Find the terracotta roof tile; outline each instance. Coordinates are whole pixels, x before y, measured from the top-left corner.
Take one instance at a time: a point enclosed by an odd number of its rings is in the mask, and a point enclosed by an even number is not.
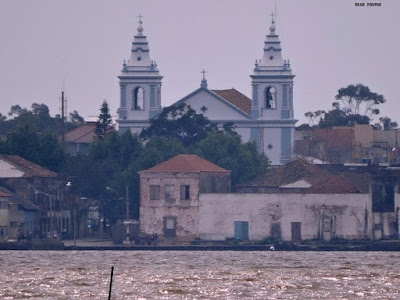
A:
[[[244,112],[251,115],[252,100],[235,89],[233,87],[232,89],[222,90],[213,90],[211,91],[223,98]]]
[[[96,123],[85,123],[77,128],[66,133],[65,136],[65,140],[66,142],[87,143],[91,143],[96,135],[95,132],[96,127]]]
[[[0,160],[6,161],[7,162],[24,173],[23,177],[57,177],[57,173],[51,171],[45,168],[31,162],[19,156],[15,155],[0,155]]]
[[[272,170],[263,176],[248,184],[250,186],[259,187],[276,188],[303,180],[312,185],[308,188],[304,188],[304,193],[318,193],[331,194],[354,193],[368,193],[370,181],[370,174],[363,173],[361,174],[344,172],[340,173],[332,174],[313,165],[305,159],[299,158],[278,168]]]
[[[0,197],[9,197],[12,195],[4,191],[0,190]]]
[[[223,172],[230,173],[230,171],[220,167],[196,155],[190,154],[180,154],[149,169],[138,172],[141,173],[158,173],[181,172],[188,172],[192,173],[205,172]]]

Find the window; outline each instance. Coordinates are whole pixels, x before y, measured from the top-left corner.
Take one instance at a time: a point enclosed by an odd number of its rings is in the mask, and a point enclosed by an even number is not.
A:
[[[140,110],[144,108],[144,92],[143,88],[139,87],[135,89],[134,88],[133,95],[132,110]]]
[[[270,109],[275,109],[276,107],[276,89],[273,87],[269,87],[266,89],[265,102],[265,108]]]
[[[150,200],[159,200],[160,192],[160,186],[158,185],[150,185]]]
[[[180,188],[180,199],[183,200],[190,200],[190,185],[181,185]]]
[[[173,200],[175,199],[174,190],[174,185],[165,185],[165,199],[168,200]]]

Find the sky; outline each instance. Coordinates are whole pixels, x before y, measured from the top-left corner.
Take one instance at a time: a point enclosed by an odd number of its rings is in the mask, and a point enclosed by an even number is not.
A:
[[[387,116],[400,123],[400,106],[397,88],[399,82],[400,54],[400,0],[377,0],[381,7],[358,7],[354,3],[368,1],[340,0],[177,0],[14,0],[0,0],[0,113],[7,114],[11,106],[17,104],[28,109],[34,102],[48,105],[52,115],[60,113],[60,96],[63,89],[67,98],[68,112],[76,110],[83,116],[97,116],[102,102],[106,98],[112,113],[116,114],[120,101],[118,76],[124,59],[129,60],[131,45],[138,23],[138,14],[143,15],[143,28],[149,42],[151,58],[157,62],[160,74],[164,76],[162,83],[162,106],[168,106],[200,87],[203,67],[205,71],[209,89],[225,89],[234,88],[251,98],[251,80],[255,59],[261,59],[263,54],[263,44],[271,22],[270,13],[277,7],[276,33],[280,36],[283,58],[290,59],[294,80],[294,112],[299,124],[306,122],[304,112],[322,109],[329,110],[339,88],[358,83],[369,86],[371,90],[383,95],[387,101],[381,108],[381,116]]]

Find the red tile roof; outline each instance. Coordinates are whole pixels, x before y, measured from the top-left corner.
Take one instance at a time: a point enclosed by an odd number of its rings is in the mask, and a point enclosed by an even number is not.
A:
[[[223,98],[244,112],[251,115],[252,100],[235,89],[233,87],[232,89],[222,90],[213,90],[211,91]]]
[[[0,191],[0,197],[11,197],[11,194],[8,194],[8,193],[1,190]]]
[[[19,156],[15,155],[0,155],[0,160],[6,161],[7,162],[12,165],[17,169],[24,173],[23,177],[57,177],[57,173],[51,171],[45,168],[31,162]]]
[[[141,173],[159,173],[182,172],[198,173],[201,172],[221,172],[230,173],[230,171],[220,167],[196,155],[192,154],[180,154],[149,169],[138,172]]]
[[[95,132],[96,127],[96,123],[85,123],[77,128],[66,133],[65,136],[65,140],[66,142],[85,143],[91,143],[96,135]]]
[[[258,187],[276,188],[302,180],[304,180],[312,186],[308,188],[304,188],[303,192],[306,193],[341,194],[346,193],[369,193],[370,174],[348,173],[344,172],[336,174],[332,174],[310,163],[306,159],[299,158],[278,168],[272,170],[263,176],[250,183],[249,186]]]

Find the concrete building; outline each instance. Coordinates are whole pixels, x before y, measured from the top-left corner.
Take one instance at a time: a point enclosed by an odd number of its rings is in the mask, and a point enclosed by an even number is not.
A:
[[[355,125],[352,127],[335,127],[327,129],[316,128],[305,130],[296,130],[295,137],[295,154],[303,156],[316,158],[324,162],[337,164],[346,163],[359,163],[363,162],[386,163],[391,163],[394,159],[398,162],[398,155],[394,155],[394,149],[398,149],[396,141],[397,130],[374,130],[371,125]]]
[[[362,170],[357,172],[351,170],[330,172],[319,168],[303,159],[298,159],[276,169],[248,185],[236,186],[237,193],[229,193],[229,172],[197,157],[188,160],[203,161],[200,165],[211,166],[204,169],[205,178],[200,169],[188,167],[184,169],[186,156],[178,156],[148,170],[140,172],[141,180],[141,211],[140,218],[142,230],[147,234],[156,233],[162,236],[173,236],[179,239],[198,238],[208,240],[223,240],[231,238],[242,240],[261,240],[272,237],[278,240],[297,242],[304,240],[330,240],[334,238],[351,239],[376,239],[397,237],[399,233],[398,223],[400,207],[400,197],[398,191],[398,175],[395,170],[385,169]],[[182,188],[186,185],[190,186],[190,202],[176,200],[179,191],[182,200]],[[212,182],[219,182],[217,189],[205,188]]]
[[[19,197],[33,203],[40,208],[40,215],[38,215],[32,220],[33,224],[30,228],[35,237],[44,237],[50,232],[59,232],[66,231],[72,233],[72,220],[70,212],[63,200],[63,196],[64,182],[59,179],[56,173],[26,160],[16,155],[0,155],[0,185]]]
[[[199,235],[199,195],[210,193],[226,193],[230,192],[231,183],[230,180],[230,171],[221,168],[202,158],[195,155],[181,154],[154,167],[140,172],[140,188],[141,192],[140,201],[140,215],[141,229],[148,234],[156,234],[166,237],[178,237],[181,239],[193,239]]]
[[[252,94],[251,99],[234,89],[224,90],[210,90],[204,74],[199,88],[176,102],[175,104],[184,103],[191,106],[197,113],[201,113],[220,127],[227,123],[232,123],[244,142],[253,141],[257,144],[259,151],[265,153],[274,165],[280,165],[288,162],[292,159],[293,153],[295,119],[293,113],[293,77],[289,61],[282,58],[282,50],[279,37],[276,33],[276,26],[273,20],[265,40],[263,57],[255,62],[254,72],[251,76]],[[129,62],[124,62],[122,71],[119,77],[121,94],[118,123],[119,131],[130,130],[134,133],[138,133],[149,126],[151,118],[155,118],[161,110],[161,91],[162,77],[159,72],[156,62],[150,58],[148,41],[143,32],[141,20],[133,41]]]

